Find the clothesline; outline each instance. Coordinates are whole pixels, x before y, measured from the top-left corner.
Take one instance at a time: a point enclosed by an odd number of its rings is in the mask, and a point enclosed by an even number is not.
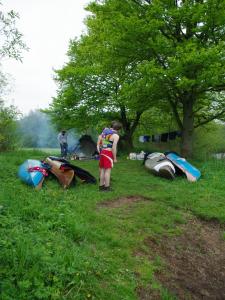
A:
[[[173,131],[169,132],[160,134],[152,135],[147,135],[139,136],[139,141],[143,143],[146,142],[157,142],[155,143],[163,142],[167,142],[173,140],[174,140],[178,137],[181,137],[181,131]]]

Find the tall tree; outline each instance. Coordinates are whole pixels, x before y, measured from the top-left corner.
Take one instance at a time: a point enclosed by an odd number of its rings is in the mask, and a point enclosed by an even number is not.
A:
[[[225,55],[224,45],[225,39],[225,1],[211,0],[194,0],[172,1],[149,1],[145,4],[136,1],[138,6],[141,5],[146,16],[146,20],[154,33],[150,38],[151,42],[150,48],[154,55],[154,60],[149,61],[144,68],[149,77],[153,75],[156,66],[161,76],[155,76],[155,78],[167,92],[167,99],[171,106],[178,125],[182,131],[182,153],[186,156],[192,155],[192,141],[194,129],[215,119],[223,116],[225,112],[224,92],[225,88],[225,63],[224,59]]]
[[[113,112],[120,114],[126,137],[138,123],[143,112],[156,105],[165,111],[170,107],[178,126],[182,132],[182,140],[181,151],[184,156],[191,156],[194,129],[224,115],[224,94],[225,84],[224,80],[225,60],[224,40],[225,28],[225,0],[110,0],[98,0],[89,4],[87,8],[91,13],[86,22],[87,26],[87,34],[78,42],[72,42],[70,50],[71,58],[70,62],[66,67],[69,72],[75,71],[86,78],[82,82],[82,86],[87,88],[87,77],[96,80],[102,93],[101,87],[107,81],[115,84],[112,89],[114,93],[105,90],[97,99],[103,99],[98,104],[102,114],[109,111],[109,102]],[[52,107],[58,113],[57,108],[64,102],[63,108],[68,112],[81,111],[86,103],[85,113],[92,106],[95,110],[96,101],[95,96],[87,103],[84,99],[84,89],[79,89],[80,95],[75,90],[79,85],[71,89],[76,75],[60,81],[62,85],[57,98]],[[72,101],[75,93],[78,98],[75,106],[67,106],[68,93]],[[94,95],[97,83],[88,86]],[[94,116],[93,109],[90,114]]]
[[[158,100],[158,104],[169,103],[177,123],[182,132],[182,145],[181,150],[183,155],[188,156],[192,155],[192,143],[194,129],[224,115],[225,111],[224,98],[225,82],[224,78],[225,72],[225,52],[224,48],[225,26],[224,0],[183,0],[178,1],[170,0],[153,0],[149,1],[139,0],[108,0],[104,1],[95,1],[89,5],[89,10],[97,16],[104,16],[104,23],[101,35],[113,62],[113,57],[127,65],[135,63],[142,76],[137,80],[145,83],[150,87],[152,95]],[[126,10],[120,8],[126,6]],[[146,96],[145,101],[149,102]]]
[[[133,134],[140,121],[143,112],[153,105],[154,99],[151,95],[149,89],[145,82],[140,80],[136,86],[135,81],[142,75],[137,68],[137,63],[125,60],[117,56],[113,57],[113,53],[108,50],[105,42],[108,37],[106,33],[109,27],[105,20],[105,16],[97,13],[93,9],[94,14],[87,21],[88,34],[81,37],[79,41],[72,41],[68,52],[69,56],[69,63],[61,70],[56,71],[56,79],[59,84],[59,91],[48,111],[54,120],[64,126],[80,127],[84,128],[88,125],[101,127],[114,119],[120,120],[123,126],[123,133],[121,139],[123,146],[129,148],[133,146]],[[114,38],[116,38],[118,32],[114,32]],[[124,13],[128,7],[123,6]],[[143,101],[147,97],[149,101]],[[117,16],[119,22],[120,15]],[[111,12],[113,14],[113,6]],[[83,117],[85,113],[85,120]]]
[[[123,131],[122,140],[124,144],[124,147],[132,147],[132,140],[133,134],[140,120],[142,113],[149,108],[142,104],[141,107],[139,99],[146,97],[146,91],[140,87],[136,86],[136,92],[131,93],[128,89],[129,85],[127,77],[123,76],[123,78],[110,74],[101,74],[95,75],[94,72],[80,73],[80,69],[76,67],[67,66],[57,72],[57,79],[60,84],[60,90],[57,97],[54,100],[48,111],[51,115],[54,122],[58,124],[58,127],[62,126],[68,128],[75,127],[82,130],[92,127],[102,128],[108,124],[114,119],[120,120],[123,126]]]

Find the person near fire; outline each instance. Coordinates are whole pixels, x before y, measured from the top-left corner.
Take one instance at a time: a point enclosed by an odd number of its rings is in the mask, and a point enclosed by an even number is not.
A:
[[[67,130],[61,130],[61,131],[58,135],[58,141],[60,145],[61,151],[61,155],[64,159],[65,158],[67,157],[68,149],[68,144],[67,139],[68,135],[66,131]]]

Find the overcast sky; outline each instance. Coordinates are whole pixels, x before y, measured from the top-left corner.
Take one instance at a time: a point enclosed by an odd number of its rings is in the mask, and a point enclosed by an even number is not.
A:
[[[20,18],[17,22],[17,27],[24,36],[23,39],[30,49],[28,52],[23,52],[23,62],[21,63],[14,60],[3,60],[3,71],[11,74],[13,78],[13,90],[7,97],[9,104],[14,104],[22,113],[27,114],[30,110],[40,108],[46,108],[51,101],[51,98],[56,95],[56,91],[57,87],[53,80],[53,69],[61,68],[67,60],[66,52],[68,51],[69,40],[80,35],[86,29],[83,21],[87,13],[84,9],[85,5],[91,1],[88,0],[3,0],[2,5],[3,11],[8,11],[12,9],[19,13]]]

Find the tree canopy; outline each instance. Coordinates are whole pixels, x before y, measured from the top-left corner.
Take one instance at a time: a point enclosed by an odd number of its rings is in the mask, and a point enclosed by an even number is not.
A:
[[[68,53],[70,61],[60,70],[56,71],[56,79],[59,84],[58,95],[53,101],[49,111],[54,119],[60,122],[83,126],[102,124],[103,120],[119,118],[123,125],[124,135],[129,141],[128,145],[132,145],[132,136],[145,111],[151,110],[157,107],[163,113],[171,111],[178,126],[182,133],[182,153],[187,156],[192,154],[192,142],[194,129],[213,120],[224,116],[225,62],[224,38],[225,32],[225,0],[161,0],[106,0],[92,2],[86,7],[90,14],[86,21],[87,33],[78,40],[71,41]]]

